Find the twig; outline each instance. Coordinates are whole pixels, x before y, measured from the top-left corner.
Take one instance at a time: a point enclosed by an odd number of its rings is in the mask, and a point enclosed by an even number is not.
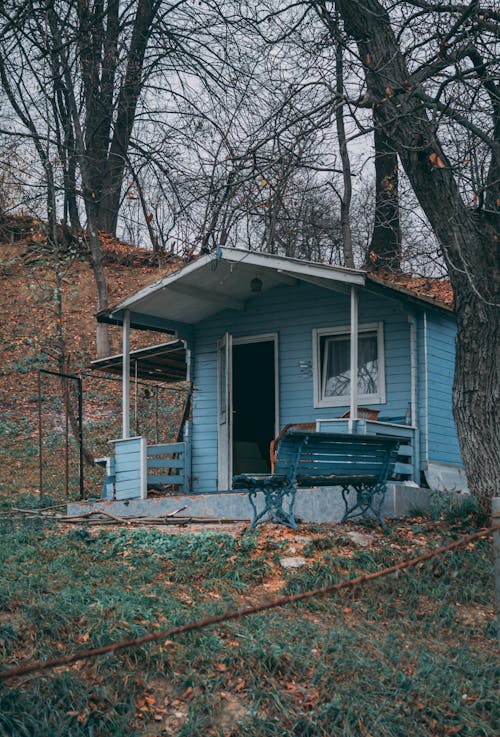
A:
[[[187,505],[184,505],[176,510],[165,515],[165,517],[174,517],[178,512],[182,511],[187,508]]]
[[[91,519],[88,517],[53,517],[54,521],[63,523],[74,524],[103,525],[119,525],[138,526],[145,525],[149,526],[170,525],[174,526],[176,525],[183,526],[187,524],[209,524],[213,525],[224,524],[246,523],[250,520],[227,518],[229,519],[223,519],[183,517],[164,516],[164,517],[119,518],[101,519]]]
[[[85,521],[89,519],[94,513],[94,511],[91,511],[77,515],[54,515],[53,519],[56,521]]]
[[[68,506],[65,502],[64,504],[60,504],[42,508],[38,509],[25,509],[14,507],[12,507],[8,510],[0,512],[0,516],[8,516],[12,514],[12,512],[16,512],[24,514],[34,515],[39,516],[51,516],[44,514],[46,510],[54,509]]]
[[[100,510],[93,510],[88,513],[90,515],[102,515],[115,521],[121,523],[126,524],[130,524],[130,518],[124,517],[118,517],[108,512],[98,509]]]
[[[43,512],[47,510],[53,509],[62,508],[67,506],[67,502],[39,508],[38,510],[36,509],[25,509],[13,507],[11,508],[15,511],[22,512],[34,512],[36,511]]]

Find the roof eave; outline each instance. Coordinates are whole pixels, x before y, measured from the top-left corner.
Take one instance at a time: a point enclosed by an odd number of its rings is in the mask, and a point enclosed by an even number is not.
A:
[[[222,248],[219,256],[214,253],[202,257],[184,267],[166,275],[140,290],[116,305],[106,310],[97,313],[97,321],[115,324],[121,324],[124,310],[132,311],[137,304],[177,281],[181,280],[202,269],[219,258],[232,263],[244,262],[259,267],[271,269],[286,276],[293,276],[298,279],[317,278],[333,283],[338,283],[339,287],[356,286],[365,286],[365,271],[340,267],[335,267],[278,256],[240,249]]]

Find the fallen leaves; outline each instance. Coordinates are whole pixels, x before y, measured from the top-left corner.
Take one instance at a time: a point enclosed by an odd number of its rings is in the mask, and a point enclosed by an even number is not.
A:
[[[320,694],[318,688],[311,687],[298,683],[294,679],[283,685],[283,691],[290,696],[294,704],[299,705],[303,711],[311,711],[320,701]]]
[[[244,690],[247,686],[246,682],[243,677],[238,677],[232,686],[232,691],[236,693],[238,693]]]
[[[140,719],[150,716],[156,721],[161,721],[166,711],[165,707],[157,704],[155,697],[151,694],[145,693],[143,696],[138,698],[135,703],[136,711],[136,716]]]
[[[377,276],[370,275],[370,277],[385,282],[392,283],[418,295],[438,300],[448,306],[452,306],[454,301],[454,294],[449,279],[445,278],[429,277],[413,277],[409,275],[385,274],[377,274]]]
[[[429,160],[434,167],[440,168],[442,169],[447,167],[437,153],[434,152],[429,155]]]

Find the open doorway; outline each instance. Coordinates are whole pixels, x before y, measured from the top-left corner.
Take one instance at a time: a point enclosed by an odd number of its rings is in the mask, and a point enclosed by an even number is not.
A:
[[[274,336],[263,336],[249,339],[234,339],[232,353],[232,436],[233,474],[250,473],[270,473],[269,445],[277,433],[276,340]]]

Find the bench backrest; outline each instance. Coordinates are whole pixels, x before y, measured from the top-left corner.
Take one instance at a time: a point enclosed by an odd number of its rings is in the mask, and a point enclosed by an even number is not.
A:
[[[320,484],[330,483],[335,486],[335,478],[365,478],[380,483],[385,482],[395,463],[399,443],[399,439],[386,436],[369,436],[365,435],[290,431],[282,437],[277,449],[275,468],[275,473],[285,475],[298,484],[312,484],[316,478]]]

